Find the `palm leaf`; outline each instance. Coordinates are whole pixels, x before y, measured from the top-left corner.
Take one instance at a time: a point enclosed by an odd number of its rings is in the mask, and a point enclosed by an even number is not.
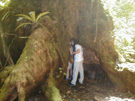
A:
[[[25,25],[31,24],[33,23],[23,23],[18,26],[17,27],[15,30],[15,31],[19,28]]]
[[[37,16],[36,21],[36,22],[43,16],[48,14],[50,12],[45,12],[41,13]]]
[[[32,18],[30,16],[23,14],[17,14],[16,16],[24,17],[26,19],[31,21],[32,22],[33,22]]]
[[[29,13],[30,16],[34,23],[36,21],[35,16],[35,11],[33,11]]]

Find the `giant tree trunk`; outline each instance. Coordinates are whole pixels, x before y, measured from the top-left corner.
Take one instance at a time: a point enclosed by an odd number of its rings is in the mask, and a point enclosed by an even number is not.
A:
[[[11,73],[7,73],[6,79],[2,88],[0,92],[0,99],[5,100],[9,98],[10,96],[14,95],[19,96],[19,98],[24,100],[26,95],[35,87],[46,78],[52,78],[53,73],[56,77],[57,68],[61,67],[65,68],[65,66],[67,59],[66,59],[68,51],[68,45],[67,45],[69,37],[73,37],[79,40],[80,44],[87,49],[92,49],[99,58],[101,66],[107,74],[111,80],[117,88],[123,91],[127,91],[129,90],[135,93],[135,89],[134,73],[130,73],[129,71],[124,72],[120,72],[115,70],[116,65],[116,61],[118,57],[117,53],[114,47],[114,40],[110,32],[113,30],[111,18],[106,15],[99,0],[98,11],[98,22],[96,25],[96,18],[97,0],[45,0],[41,0],[40,4],[36,3],[38,1],[33,0],[37,6],[37,7],[41,6],[40,11],[51,11],[50,15],[54,22],[48,23],[45,28],[39,28],[33,32],[30,36],[25,48],[24,49],[22,54],[17,63],[13,68],[13,70],[10,69]],[[47,85],[53,85],[52,80],[54,82],[56,78],[55,79],[45,80]],[[27,13],[33,9],[26,7],[22,9]],[[31,4],[31,0],[22,0],[30,4]],[[52,89],[48,92],[53,92],[53,89],[49,86],[48,89]],[[96,32],[96,26],[98,26],[98,32]],[[95,35],[97,40],[94,42]],[[57,27],[57,28],[52,24],[54,23]],[[48,21],[43,21],[44,24]],[[127,81],[133,81],[131,82],[125,82]],[[47,95],[53,95],[45,93]],[[16,0],[11,0],[14,1],[20,1]],[[29,8],[28,10],[25,8]],[[35,4],[34,7],[35,9]],[[15,97],[10,97],[13,98]]]
[[[28,42],[27,42],[22,54],[19,59],[17,63],[13,68],[5,80],[3,85],[0,91],[0,101],[7,101],[15,99],[18,95],[19,99],[19,101],[25,101],[25,99],[32,89],[42,82],[43,82],[45,78],[49,77],[49,79],[47,80],[49,88],[48,90],[52,89],[50,93],[52,93],[59,95],[59,91],[58,90],[54,90],[57,91],[54,93],[53,88],[54,89],[56,89],[55,80],[53,77],[54,76],[56,77],[58,70],[58,69],[60,65],[63,69],[65,67],[64,62],[65,60],[60,49],[61,48],[59,42],[55,43],[54,38],[53,37],[58,35],[57,31],[51,26],[48,25],[52,23],[51,21],[48,17],[47,20],[49,23],[46,22],[46,26],[48,27],[47,29],[46,27],[36,29],[29,37]],[[48,29],[48,28],[52,29],[55,33],[55,36],[54,34],[49,32]],[[54,101],[58,101],[59,100],[54,100],[55,98],[56,97],[52,98]],[[66,48],[62,50],[64,53]],[[51,95],[52,94],[48,94],[46,95],[50,95],[49,97],[51,96]],[[55,39],[55,40],[59,41],[59,39]],[[60,100],[60,95],[59,98],[56,98]],[[59,63],[63,63],[63,65],[61,64]],[[51,88],[50,86],[51,83]]]

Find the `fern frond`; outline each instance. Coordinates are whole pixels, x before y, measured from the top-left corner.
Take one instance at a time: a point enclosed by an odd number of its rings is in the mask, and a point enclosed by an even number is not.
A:
[[[36,21],[36,22],[43,16],[49,14],[49,12],[45,12],[41,13],[37,16]]]
[[[23,14],[17,14],[16,16],[24,17],[26,19],[32,22],[33,22],[32,18],[30,16]]]
[[[35,15],[35,11],[33,11],[29,13],[30,16],[34,23],[36,20]]]
[[[15,31],[19,28],[25,25],[31,24],[33,23],[22,23],[18,26],[17,27],[15,30]]]

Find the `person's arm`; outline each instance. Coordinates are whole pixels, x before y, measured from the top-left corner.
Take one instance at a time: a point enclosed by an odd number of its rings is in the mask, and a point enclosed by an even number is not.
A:
[[[75,52],[72,53],[74,54],[79,54],[80,53],[80,49],[79,49]]]
[[[71,46],[70,50],[70,54],[73,55],[73,50]]]

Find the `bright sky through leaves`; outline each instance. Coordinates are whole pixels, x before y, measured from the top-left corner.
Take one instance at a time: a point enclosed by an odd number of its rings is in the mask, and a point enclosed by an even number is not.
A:
[[[128,63],[133,63],[131,64],[135,63],[135,4],[134,0],[101,0],[104,8],[107,13],[112,17],[114,25],[114,29],[113,31],[115,38],[115,44],[118,54],[119,52],[120,61],[124,63],[125,61],[126,65]],[[129,67],[134,67],[131,65],[132,66],[128,66],[124,65],[128,68]]]
[[[1,2],[3,1],[0,1],[0,5],[3,6],[6,4]]]
[[[0,7],[3,7],[8,5],[10,1],[11,0],[3,0],[5,1],[0,1]]]

